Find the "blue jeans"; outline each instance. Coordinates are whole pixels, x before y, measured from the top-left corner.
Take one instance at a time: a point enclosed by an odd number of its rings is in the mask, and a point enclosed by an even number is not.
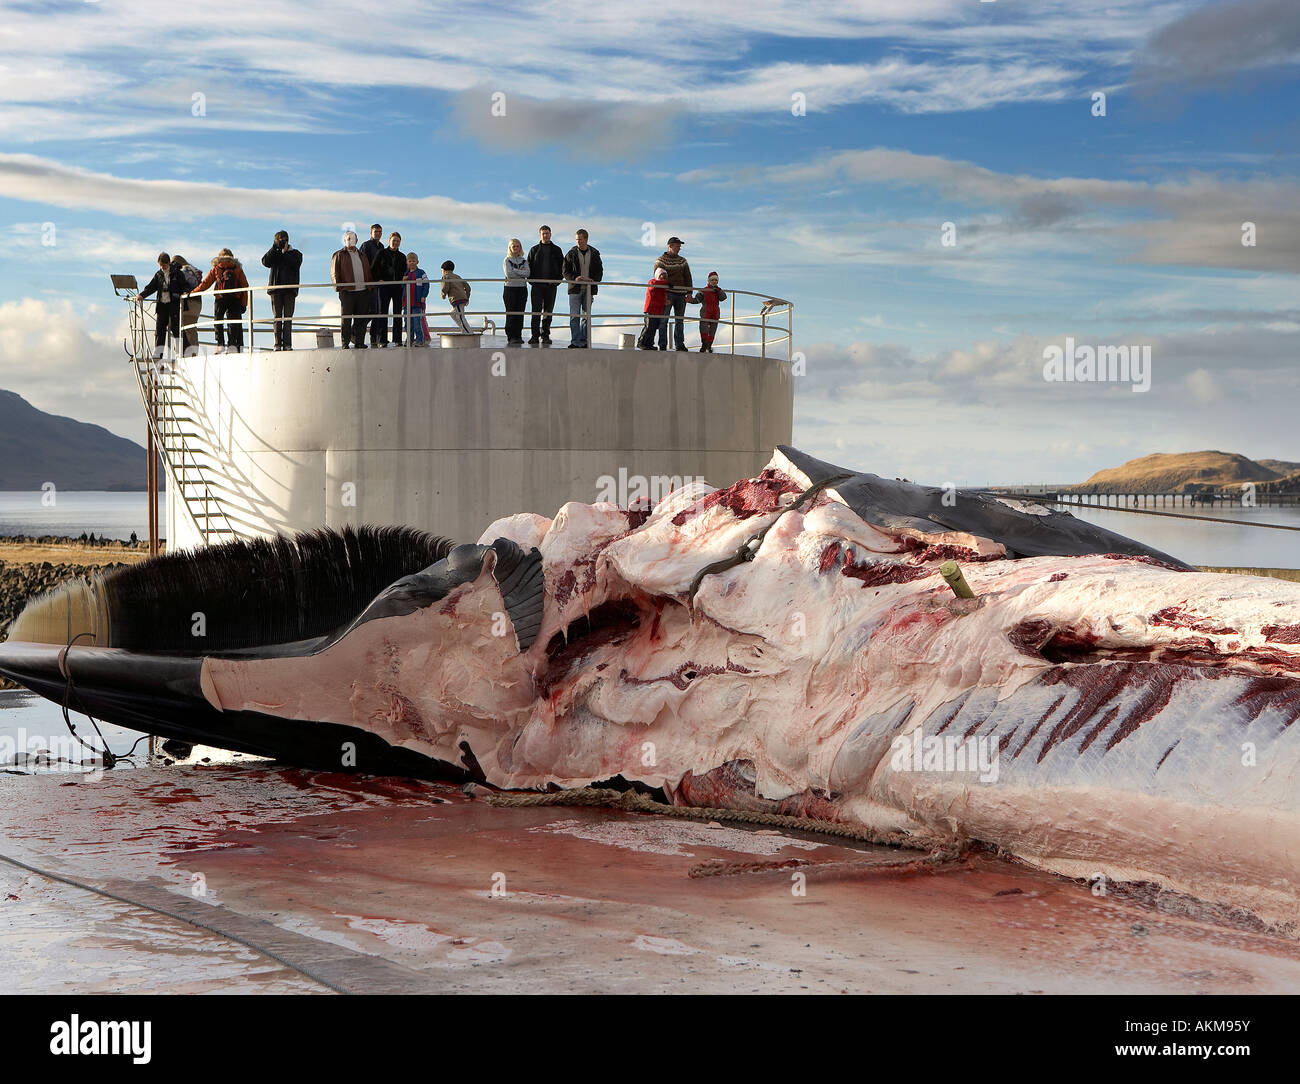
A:
[[[667,317],[663,315],[656,315],[646,314],[645,319],[645,324],[639,340],[639,345],[644,348],[648,348],[654,345],[654,340],[657,334],[659,350],[666,350]]]
[[[685,351],[684,318],[687,302],[687,293],[681,293],[669,292],[666,300],[665,317],[670,310],[675,317],[673,330],[676,350]]]
[[[584,347],[588,345],[590,317],[590,304],[589,293],[585,290],[568,294],[570,313],[571,342]]]

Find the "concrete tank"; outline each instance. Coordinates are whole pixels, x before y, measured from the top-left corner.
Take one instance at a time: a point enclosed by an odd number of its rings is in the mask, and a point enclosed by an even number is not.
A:
[[[199,356],[177,360],[172,396],[194,462],[201,463],[205,491],[238,533],[247,535],[364,523],[416,525],[463,541],[474,541],[494,518],[525,510],[552,516],[565,501],[628,500],[648,488],[656,498],[669,487],[699,477],[719,486],[758,472],[776,445],[792,439],[793,388],[786,360],[740,355],[593,349],[408,349],[324,349]],[[169,463],[168,541],[171,548],[203,544],[203,536],[191,513],[199,503],[179,500],[174,465]]]

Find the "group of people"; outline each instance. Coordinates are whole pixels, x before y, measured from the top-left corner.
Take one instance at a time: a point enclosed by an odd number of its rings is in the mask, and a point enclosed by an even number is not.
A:
[[[426,308],[430,284],[414,253],[400,253],[401,234],[390,233],[388,248],[382,247],[382,226],[374,224],[368,241],[358,244],[356,233],[349,231],[331,261],[331,280],[339,294],[342,313],[342,347],[363,348],[368,324],[372,346],[385,347],[389,341],[387,322],[392,311],[392,340],[395,345],[403,344],[403,324],[412,346],[429,342]],[[570,349],[588,346],[591,302],[604,275],[599,251],[588,243],[588,230],[578,229],[573,247],[566,255],[551,239],[552,229],[544,224],[539,230],[539,242],[525,254],[520,239],[511,237],[503,261],[505,328],[509,346],[522,346],[525,315],[531,314],[531,346],[551,346],[551,326],[559,281],[567,283],[570,306]],[[466,316],[472,285],[456,273],[454,260],[441,263],[440,295],[448,304],[453,320],[463,333],[473,333]],[[368,319],[360,315],[374,307],[378,315]]]
[[[384,244],[382,225],[375,223],[363,244],[352,230],[345,233],[343,246],[331,255],[330,279],[340,299],[342,347],[364,349],[368,330],[371,347],[429,344],[426,308],[430,282],[415,253],[401,251],[402,236],[394,230]],[[590,244],[587,229],[577,229],[573,246],[566,252],[553,242],[551,226],[541,225],[538,242],[525,253],[520,239],[511,237],[503,261],[505,328],[509,346],[523,346],[525,318],[531,316],[529,346],[549,346],[558,286],[566,286],[570,318],[570,349],[589,346],[592,303],[605,273],[599,250]],[[186,354],[195,350],[202,291],[215,287],[214,326],[219,352],[243,350],[242,319],[249,302],[249,284],[242,266],[229,249],[222,249],[205,275],[179,255],[159,254],[157,272],[138,296],[156,298],[155,345],[160,357],[169,335],[183,343]],[[696,292],[687,260],[679,254],[684,241],[674,235],[657,261],[646,291],[640,349],[667,349],[668,319],[675,315],[675,350],[685,350],[684,315],[687,303],[702,305],[700,352],[711,352],[724,294],[715,271],[708,275],[708,285]],[[269,271],[268,282],[276,350],[292,349],[292,325],[303,257],[281,229],[261,262]],[[454,321],[464,333],[473,333],[465,314],[472,286],[456,273],[453,260],[441,264],[441,297],[447,301]]]
[[[168,335],[183,343],[183,351],[187,356],[198,350],[197,323],[202,303],[197,295],[211,287],[215,290],[213,319],[218,352],[243,352],[242,318],[249,304],[249,284],[241,263],[228,248],[223,248],[213,260],[207,274],[202,273],[181,255],[158,254],[158,271],[139,293],[141,299],[153,296],[155,305],[155,357],[163,356]],[[291,324],[298,290],[302,253],[290,246],[287,232],[281,230],[261,262],[270,270],[269,293],[274,319],[275,350],[291,349]]]
[[[650,350],[666,350],[669,315],[674,316],[674,350],[685,351],[684,314],[687,303],[702,305],[699,327],[701,340],[700,352],[711,352],[721,311],[721,304],[728,295],[720,288],[718,271],[709,272],[706,285],[696,293],[688,261],[679,254],[684,241],[674,235],[668,239],[666,251],[656,259],[653,277],[648,281],[644,305],[645,324],[638,342],[638,348]]]

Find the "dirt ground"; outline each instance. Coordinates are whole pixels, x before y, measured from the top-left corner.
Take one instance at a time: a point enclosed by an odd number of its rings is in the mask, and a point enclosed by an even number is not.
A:
[[[76,541],[50,543],[26,540],[21,542],[0,542],[0,564],[38,564],[43,562],[98,567],[108,564],[121,563],[136,563],[149,557],[147,546],[135,548],[122,544],[89,545]]]

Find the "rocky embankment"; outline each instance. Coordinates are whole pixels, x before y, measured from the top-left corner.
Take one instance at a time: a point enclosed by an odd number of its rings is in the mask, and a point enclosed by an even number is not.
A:
[[[104,540],[93,542],[46,536],[40,538],[0,537],[0,641],[6,637],[9,625],[30,599],[72,578],[88,576],[129,563],[135,563],[148,556],[146,543],[128,543]],[[0,677],[0,688],[17,688]]]

